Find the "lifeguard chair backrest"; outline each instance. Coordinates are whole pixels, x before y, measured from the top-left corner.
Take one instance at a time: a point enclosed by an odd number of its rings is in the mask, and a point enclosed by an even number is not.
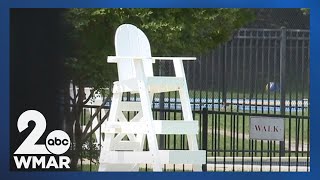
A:
[[[129,24],[123,24],[117,28],[115,36],[115,44],[116,56],[133,57],[151,57],[151,53],[150,46],[148,39],[144,33],[140,29],[133,25]],[[119,80],[125,80],[137,77],[136,76],[136,70],[132,59],[122,59],[117,62],[117,65]],[[152,61],[150,60],[143,60],[143,68],[146,76],[148,77],[153,76]]]

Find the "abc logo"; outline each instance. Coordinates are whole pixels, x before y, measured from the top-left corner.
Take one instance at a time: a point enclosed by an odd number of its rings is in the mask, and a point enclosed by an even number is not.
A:
[[[61,130],[56,130],[54,131],[53,131],[47,136],[46,141],[46,148],[53,154],[59,155],[64,153],[69,149],[71,142],[70,144],[70,139],[68,135],[68,134]]]

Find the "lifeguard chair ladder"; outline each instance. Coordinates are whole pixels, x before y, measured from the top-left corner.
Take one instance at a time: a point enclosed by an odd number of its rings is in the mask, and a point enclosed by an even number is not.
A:
[[[152,164],[153,171],[162,171],[162,164],[193,164],[193,171],[201,171],[201,164],[205,164],[206,160],[206,151],[199,150],[196,136],[198,132],[198,122],[193,119],[183,65],[183,60],[194,60],[197,58],[191,57],[152,57],[149,42],[147,38],[143,32],[135,26],[128,24],[124,24],[118,27],[115,36],[115,42],[116,56],[108,56],[108,63],[117,63],[119,81],[114,82],[112,102],[109,117],[104,130],[105,136],[102,146],[99,162],[99,171],[139,171],[139,164]],[[183,116],[183,120],[154,120],[153,118],[151,106],[154,93],[168,92],[170,91],[178,91],[180,96]],[[159,150],[156,134],[182,134],[187,135],[188,146],[189,150]],[[163,77],[153,76],[152,64],[156,60],[172,60],[174,65],[175,73],[176,77]],[[141,102],[134,102],[122,101],[122,96],[124,92],[137,93],[140,95]],[[134,111],[138,112],[133,119],[129,120],[124,116],[123,111]],[[149,151],[143,151],[146,137],[148,139]],[[125,135],[129,138],[124,140]]]

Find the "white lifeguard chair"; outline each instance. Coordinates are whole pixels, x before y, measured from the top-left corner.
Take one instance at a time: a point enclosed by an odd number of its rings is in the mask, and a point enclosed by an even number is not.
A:
[[[206,163],[206,152],[203,150],[199,150],[196,136],[199,129],[198,122],[193,119],[183,65],[183,60],[194,60],[197,58],[191,57],[152,57],[149,42],[147,38],[143,32],[135,26],[128,24],[124,24],[118,27],[115,36],[115,44],[116,56],[108,56],[108,63],[117,63],[119,81],[114,82],[112,102],[109,117],[104,130],[105,136],[102,146],[99,162],[99,171],[139,171],[139,164],[152,164],[153,171],[162,171],[163,164],[192,164],[193,171],[201,171],[201,165]],[[168,92],[170,91],[178,91],[180,96],[183,116],[183,120],[154,120],[153,118],[151,106],[154,93]],[[156,134],[182,134],[187,135],[188,146],[188,150],[159,150]],[[175,73],[176,77],[165,77],[153,76],[153,72],[152,65],[157,60],[172,60],[174,65]],[[139,93],[141,101],[137,102],[122,101],[122,96],[124,92]],[[134,111],[138,112],[133,119],[128,120],[121,111]],[[143,149],[146,137],[148,139],[149,151],[144,151]],[[125,135],[129,138],[124,140]]]

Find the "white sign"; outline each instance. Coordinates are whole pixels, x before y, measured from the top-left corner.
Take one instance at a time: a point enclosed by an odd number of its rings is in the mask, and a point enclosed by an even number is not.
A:
[[[284,130],[285,132],[284,125],[284,118],[268,117],[250,117],[250,139],[261,140],[269,140],[284,141]]]

